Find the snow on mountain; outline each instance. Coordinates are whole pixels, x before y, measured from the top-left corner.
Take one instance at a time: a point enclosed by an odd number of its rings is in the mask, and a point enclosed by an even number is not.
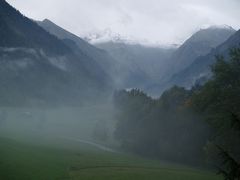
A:
[[[113,32],[110,28],[109,28],[104,29],[104,30],[96,32],[92,32],[83,37],[84,40],[92,44],[100,44],[108,42],[118,43],[122,43],[132,45],[141,45],[150,47],[169,48],[176,48],[180,46],[179,44],[162,44],[162,43],[157,41],[155,42],[150,42],[149,40],[145,39],[138,39],[134,37],[121,35],[121,34]]]

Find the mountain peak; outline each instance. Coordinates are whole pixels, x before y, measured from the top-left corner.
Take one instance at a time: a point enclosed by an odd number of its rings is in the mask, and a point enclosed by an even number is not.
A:
[[[117,33],[113,31],[109,28],[107,28],[101,31],[95,32],[94,32],[87,34],[83,39],[91,44],[95,45],[99,44],[110,43],[124,44],[133,45],[138,45],[142,46],[151,47],[161,48],[170,49],[179,47],[179,45],[177,44],[165,44],[158,41],[152,42],[146,39],[140,39],[132,36],[128,36]]]
[[[6,1],[0,0],[0,15],[1,19],[0,24],[0,34],[4,34],[0,41],[0,46],[5,47],[13,47],[30,48],[41,49],[47,54],[61,55],[66,54],[71,52],[71,49],[64,43],[60,41],[54,36],[49,34],[48,32],[36,25],[36,23],[22,14],[18,10],[13,7]]]
[[[174,65],[171,65],[171,69],[174,73],[178,71],[180,71],[184,69],[194,62],[198,57],[207,55],[210,51],[226,41],[227,40],[236,32],[234,29],[229,26],[223,25],[225,26],[212,26],[202,29],[201,29],[195,33],[180,46],[178,50],[174,53],[172,57],[172,61]],[[178,59],[178,61],[174,60]]]
[[[122,42],[127,40],[129,38],[125,37],[124,37],[117,33],[115,33],[109,28],[107,28],[103,30],[102,31],[89,33],[86,37],[84,37],[85,40],[93,44],[97,44],[100,43],[112,41],[113,42]]]
[[[50,20],[46,18],[47,19],[45,19],[41,22],[46,23],[52,23],[52,21],[50,21]]]
[[[214,47],[215,47],[220,44],[226,40],[237,31],[230,26],[226,25],[214,25],[212,26],[211,26],[204,28],[201,29],[192,35],[186,42],[203,42],[214,43],[209,46]]]
[[[224,24],[222,25],[213,25],[208,27],[207,29],[224,29],[234,31],[236,30],[232,27],[228,25]]]

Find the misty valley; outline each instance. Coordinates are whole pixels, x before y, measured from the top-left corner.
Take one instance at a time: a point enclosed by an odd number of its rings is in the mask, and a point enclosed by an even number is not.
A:
[[[232,7],[240,4],[234,0],[230,6],[229,17],[220,19],[218,15],[207,20],[203,12],[197,15],[187,9],[195,7],[179,2],[173,6],[163,0],[157,2],[150,0],[147,7],[141,6],[147,1],[143,0],[136,7],[125,1],[117,2],[80,2],[92,5],[93,9],[98,8],[101,15],[109,14],[104,23],[93,13],[77,26],[73,19],[84,15],[88,10],[81,9],[72,20],[61,8],[70,14],[66,7],[78,8],[63,0],[58,5],[52,1],[47,5],[50,10],[53,4],[55,9],[50,12],[44,7],[46,11],[36,15],[36,4],[11,0],[0,0],[0,180],[7,180],[110,180],[240,180],[240,31],[233,18],[240,17],[239,12]],[[171,18],[184,18],[171,8],[176,6],[184,13],[193,13],[195,17],[183,27],[177,22],[178,29]],[[158,23],[155,31],[146,27],[142,23],[156,22],[157,16],[164,25],[167,19],[172,30],[165,29]],[[162,5],[171,11],[159,15],[153,8]],[[162,36],[153,37],[160,26]],[[149,31],[149,38],[142,39],[136,36],[143,36]],[[214,25],[225,20],[230,25]],[[175,43],[160,43],[161,38],[167,42],[173,39]],[[81,32],[88,31],[83,35],[76,35],[80,27]],[[211,3],[203,1],[204,5],[212,7]],[[105,30],[95,30],[99,26],[104,26]],[[223,11],[216,3],[216,10]],[[93,25],[94,32],[88,30]],[[56,14],[57,9],[61,11],[60,15]],[[94,26],[91,20],[96,18]],[[44,20],[37,20],[44,15]],[[233,12],[232,20],[228,19]],[[181,35],[184,40],[178,41]],[[196,7],[201,6],[195,2]],[[114,23],[110,23],[113,18]]]

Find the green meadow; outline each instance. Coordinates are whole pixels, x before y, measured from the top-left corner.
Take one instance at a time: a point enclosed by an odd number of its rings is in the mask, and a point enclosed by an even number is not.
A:
[[[31,140],[21,140],[21,138],[5,138],[3,136],[0,140],[0,180],[65,180],[69,179],[78,180],[154,180],[158,179],[167,180],[221,180],[222,178],[209,171],[196,169],[179,165],[161,162],[145,159],[132,155],[116,152],[109,152],[98,149],[98,148],[88,144],[59,138],[31,138]]]

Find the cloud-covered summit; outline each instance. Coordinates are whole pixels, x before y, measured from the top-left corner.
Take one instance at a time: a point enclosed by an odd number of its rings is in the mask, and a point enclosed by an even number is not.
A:
[[[203,27],[207,27],[211,25],[217,25],[226,24],[231,26],[235,29],[239,29],[240,25],[239,19],[240,19],[240,0],[221,0],[221,4],[218,0],[142,0],[121,0],[117,1],[113,0],[57,0],[44,0],[40,1],[34,0],[6,0],[26,15],[34,19],[41,20],[46,18],[50,19],[61,26],[78,35],[84,37],[89,34],[93,34],[104,31],[106,29],[110,29],[111,31],[124,37],[131,37],[132,39],[147,40],[152,43],[168,44],[177,43],[181,43],[196,31]]]

